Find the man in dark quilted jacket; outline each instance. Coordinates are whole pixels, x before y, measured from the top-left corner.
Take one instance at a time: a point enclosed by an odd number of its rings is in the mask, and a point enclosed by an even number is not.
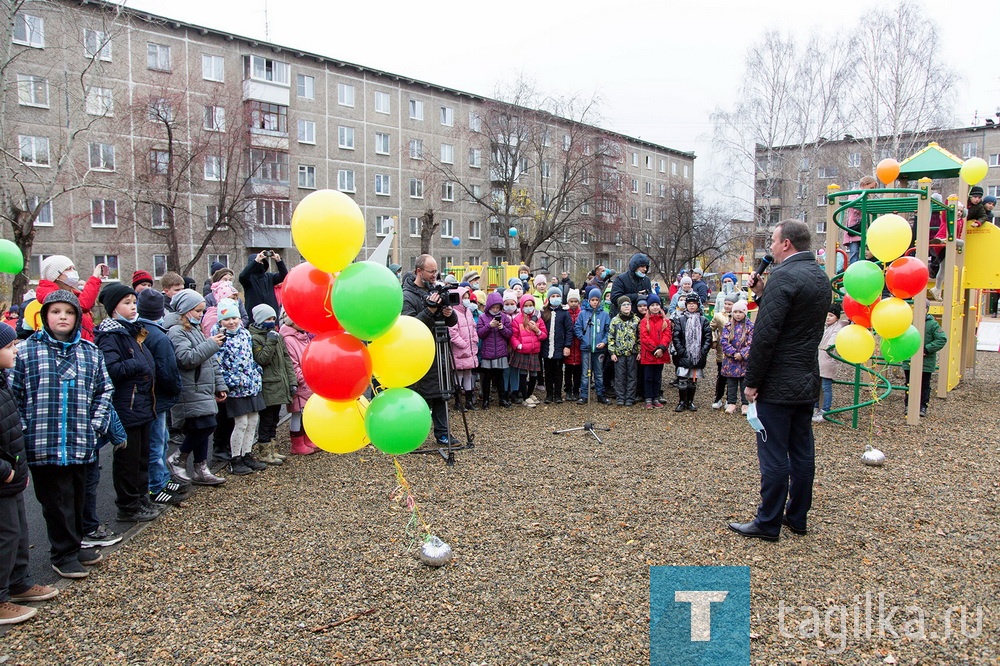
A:
[[[756,403],[758,457],[761,476],[761,499],[756,518],[746,523],[731,523],[730,528],[746,537],[777,541],[783,523],[795,534],[804,535],[807,529],[806,517],[811,505],[815,469],[812,406],[821,391],[817,352],[832,294],[830,282],[811,252],[811,235],[807,224],[797,220],[785,220],[778,224],[772,233],[771,250],[775,263],[766,284],[754,273],[752,286],[759,305],[747,368],[745,394],[750,403]]]

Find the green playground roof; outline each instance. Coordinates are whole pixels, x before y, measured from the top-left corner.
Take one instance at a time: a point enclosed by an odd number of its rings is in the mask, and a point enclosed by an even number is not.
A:
[[[935,178],[954,178],[959,176],[959,172],[963,164],[963,160],[941,147],[935,142],[931,142],[924,148],[902,162],[900,166],[899,178],[909,180],[917,180],[923,177]]]

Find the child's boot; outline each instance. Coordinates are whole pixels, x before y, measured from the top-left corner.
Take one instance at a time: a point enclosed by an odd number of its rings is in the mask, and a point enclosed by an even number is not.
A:
[[[214,475],[208,467],[207,461],[203,461],[194,465],[194,472],[191,478],[191,482],[196,485],[204,485],[213,486],[225,483],[225,478]]]
[[[283,464],[283,460],[275,456],[274,451],[274,444],[273,440],[268,442],[259,444],[259,448],[260,460],[268,465],[279,466]]]
[[[291,455],[309,455],[313,453],[317,450],[309,446],[305,443],[305,436],[303,431],[290,433],[291,447],[290,451]]]
[[[251,449],[251,451],[243,455],[243,460],[245,464],[255,471],[265,471],[269,466],[265,463],[255,454],[253,449],[257,447],[258,451],[262,445],[261,443],[257,443]]]
[[[178,450],[169,456],[166,461],[171,475],[186,483],[192,482],[192,478],[187,471],[187,462],[190,452],[183,453]]]
[[[230,460],[228,466],[229,473],[234,475],[243,476],[251,474],[253,470],[245,464],[244,464],[242,456],[230,456]]]
[[[682,412],[686,410],[687,406],[687,389],[686,385],[678,388],[679,401],[675,408],[675,412]]]
[[[689,386],[687,396],[687,409],[690,411],[697,411],[697,408],[694,403],[694,399],[696,390],[696,385],[691,385],[693,386]]]
[[[475,406],[474,391],[472,390],[466,390],[465,393],[465,409],[468,411],[477,411],[478,408]]]

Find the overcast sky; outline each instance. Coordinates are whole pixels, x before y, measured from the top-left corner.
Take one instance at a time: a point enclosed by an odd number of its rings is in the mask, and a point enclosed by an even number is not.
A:
[[[655,3],[648,0],[582,1],[510,0],[506,2],[421,3],[383,0],[379,2],[311,0],[128,0],[128,6],[189,22],[308,51],[469,92],[491,96],[499,82],[511,82],[521,75],[535,82],[539,89],[555,96],[600,96],[603,127],[673,148],[696,152],[695,175],[696,190],[706,190],[718,165],[712,163],[709,114],[717,107],[729,108],[735,101],[746,50],[770,27],[806,36],[814,30],[835,30],[852,25],[873,3],[855,0],[819,4],[800,0],[671,2]],[[980,119],[1000,111],[1000,67],[986,10],[978,21],[970,9],[938,1],[923,8],[940,29],[939,55],[962,76],[955,112],[955,124],[970,125],[977,110]],[[823,8],[837,12],[828,17]]]

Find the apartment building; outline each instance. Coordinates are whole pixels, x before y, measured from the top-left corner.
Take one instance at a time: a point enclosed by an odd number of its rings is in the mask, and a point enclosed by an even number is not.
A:
[[[653,228],[676,198],[691,194],[695,155],[554,116],[534,113],[476,95],[323,56],[104,3],[26,2],[14,20],[12,60],[6,69],[4,135],[9,155],[4,168],[11,216],[34,214],[35,241],[28,271],[36,280],[42,257],[57,253],[71,256],[84,276],[95,263],[109,263],[114,280],[139,267],[159,276],[168,270],[182,270],[200,280],[214,260],[238,268],[257,250],[272,247],[297,262],[289,229],[294,205],[314,189],[338,189],[356,199],[369,225],[363,256],[374,249],[394,224],[399,232],[398,261],[409,266],[420,251],[421,219],[431,210],[438,227],[431,246],[441,265],[519,260],[507,229],[529,223],[551,204],[546,188],[571,150],[588,155],[600,145],[612,147],[560,205],[565,214],[557,234],[536,251],[532,267],[583,273],[599,260],[620,270],[623,266],[622,232],[656,243]],[[498,191],[498,137],[483,136],[482,119],[492,113],[531,115],[545,125],[537,159],[524,161],[512,176],[536,212],[521,210],[523,220],[502,217],[480,204]],[[606,196],[593,194],[600,183]]]

